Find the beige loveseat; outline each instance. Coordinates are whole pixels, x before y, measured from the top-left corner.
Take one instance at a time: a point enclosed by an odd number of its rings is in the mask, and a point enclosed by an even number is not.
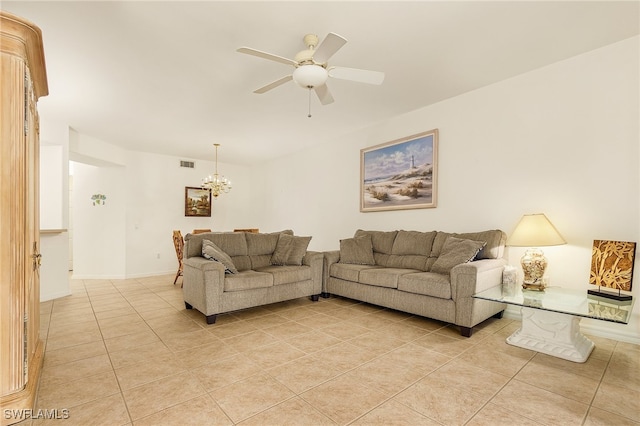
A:
[[[371,231],[357,230],[353,238],[340,240],[340,251],[326,252],[323,276],[323,298],[333,294],[458,325],[462,336],[469,337],[474,326],[493,316],[500,317],[505,308],[503,304],[476,299],[472,295],[483,290],[501,285],[503,269],[507,262],[503,257],[506,234],[499,230],[460,234],[440,232],[396,231]]]
[[[185,235],[183,282],[183,296],[187,310],[194,308],[205,315],[208,324],[215,324],[216,314],[308,296],[317,301],[322,289],[323,253],[306,251],[310,238],[294,236],[292,231],[271,234],[238,232],[191,234]]]

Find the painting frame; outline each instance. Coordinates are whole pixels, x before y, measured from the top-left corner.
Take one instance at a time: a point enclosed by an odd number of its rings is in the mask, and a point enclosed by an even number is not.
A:
[[[186,186],[185,191],[184,204],[186,217],[211,217],[212,209],[212,200],[211,189],[209,189],[198,187],[190,187]]]
[[[360,212],[367,212],[433,208],[437,207],[438,129],[433,129],[360,150]]]

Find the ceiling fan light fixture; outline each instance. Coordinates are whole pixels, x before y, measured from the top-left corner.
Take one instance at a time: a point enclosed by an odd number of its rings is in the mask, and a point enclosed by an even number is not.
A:
[[[315,88],[324,85],[328,77],[328,73],[326,69],[318,65],[303,65],[296,68],[293,73],[293,80],[299,85],[304,88]]]

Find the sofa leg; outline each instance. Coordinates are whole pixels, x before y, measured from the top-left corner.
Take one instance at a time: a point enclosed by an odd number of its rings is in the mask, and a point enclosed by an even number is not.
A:
[[[466,337],[471,337],[472,332],[472,328],[468,327],[462,327],[461,325],[460,330],[461,336]]]
[[[493,318],[500,319],[503,317],[504,311],[505,310],[503,310],[499,312],[494,315],[493,314]]]
[[[329,298],[330,298],[330,293],[326,292],[322,292],[320,295],[321,297],[326,299]]]
[[[315,302],[319,301],[319,295],[315,294],[317,295],[311,295],[311,299],[314,303]]]
[[[194,308],[191,306],[193,305],[191,305],[185,301],[185,308],[189,310]]]
[[[206,320],[207,324],[214,324],[216,321],[217,314],[212,314],[214,315],[210,315],[206,316]]]

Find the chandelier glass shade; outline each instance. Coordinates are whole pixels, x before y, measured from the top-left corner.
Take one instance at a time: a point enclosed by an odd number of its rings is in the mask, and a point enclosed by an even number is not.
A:
[[[222,193],[228,193],[232,189],[232,185],[230,180],[225,177],[218,174],[218,148],[221,144],[214,144],[216,153],[215,160],[215,173],[204,178],[202,180],[201,188],[206,189],[210,189],[213,197],[216,198]]]
[[[327,81],[328,73],[326,69],[321,66],[313,64],[308,65],[302,65],[295,69],[293,73],[293,80],[303,88],[313,88],[321,86]]]

